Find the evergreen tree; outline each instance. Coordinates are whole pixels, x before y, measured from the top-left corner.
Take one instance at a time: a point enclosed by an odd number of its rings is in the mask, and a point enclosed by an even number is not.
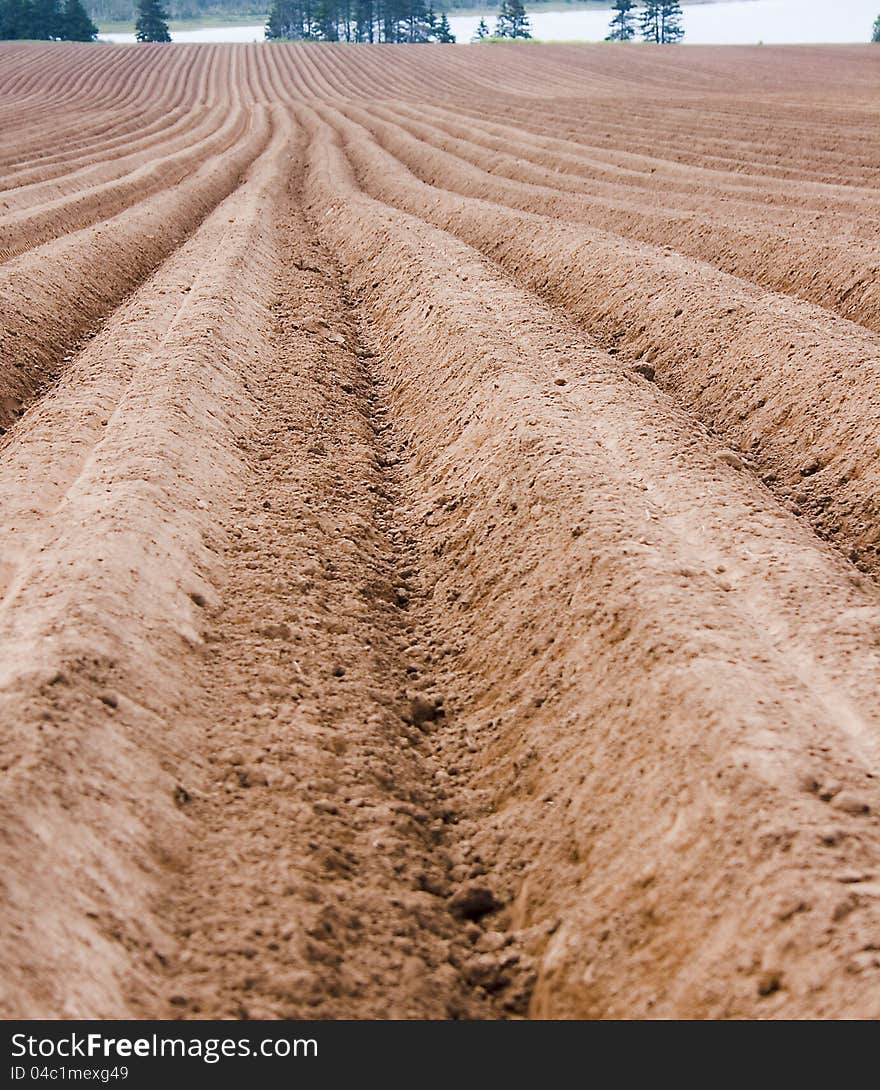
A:
[[[872,42],[876,43],[880,43],[880,15],[876,18],[873,28]]]
[[[403,31],[400,40],[411,43],[425,42],[429,40],[428,25],[428,14],[424,0],[408,0],[405,4],[405,17],[403,21]]]
[[[97,39],[98,29],[92,21],[80,0],[67,0],[63,16],[62,26],[64,39],[71,41],[93,41]]]
[[[438,26],[436,40],[441,43],[448,44],[453,44],[457,41],[452,31],[447,14],[444,11],[441,15]]]
[[[350,42],[356,39],[356,5],[355,0],[336,0],[335,13],[337,25],[337,40]]]
[[[495,36],[500,38],[521,39],[532,38],[528,17],[521,0],[502,0],[495,30]]]
[[[168,24],[168,14],[162,6],[160,0],[137,0],[136,38],[137,42],[171,42]]]
[[[615,13],[611,20],[608,35],[605,41],[632,41],[636,35],[636,5],[635,0],[616,0],[613,9]]]
[[[487,39],[490,35],[489,27],[486,23],[484,18],[481,18],[473,35],[471,41],[476,42]]]
[[[679,0],[665,0],[660,4],[661,28],[661,44],[674,44],[681,41],[684,37],[684,30],[682,25],[683,13]]]
[[[660,43],[660,31],[661,27],[660,12],[661,0],[645,0],[645,7],[641,14],[640,23],[640,30],[644,41]]]
[[[34,28],[36,32],[33,36],[45,40],[57,40],[63,37],[63,16],[60,0],[31,0],[34,22]]]
[[[64,37],[63,17],[60,6],[60,0],[0,0],[0,39],[60,40]]]
[[[683,14],[681,4],[676,0],[646,0],[645,7],[641,17],[641,30],[644,40],[660,44],[671,44],[681,41],[684,36],[684,32],[681,22]]]
[[[288,7],[277,0],[273,1],[264,30],[265,39],[270,40],[281,40],[290,39],[294,36],[290,32],[293,28],[287,23]]]
[[[455,40],[446,14],[438,16],[432,5],[429,10],[425,0],[273,0],[265,30],[266,38],[270,40],[296,40],[415,43],[434,41],[451,42]]]
[[[302,40],[312,37],[319,11],[317,0],[273,0],[265,32],[266,38],[270,40]]]
[[[355,0],[355,40],[359,42],[374,42],[376,33],[375,24],[375,6],[373,0]]]
[[[502,38],[508,37],[508,16],[507,12],[508,0],[501,0],[499,11],[493,33],[493,37]]]
[[[33,21],[33,13],[30,3],[25,0],[0,0],[0,40],[12,40],[32,37]]]
[[[334,0],[317,0],[315,13],[316,37],[324,41],[339,41],[339,24],[337,20]]]

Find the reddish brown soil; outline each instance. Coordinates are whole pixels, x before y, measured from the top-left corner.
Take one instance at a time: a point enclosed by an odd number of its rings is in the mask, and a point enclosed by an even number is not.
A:
[[[880,214],[880,51],[868,48],[684,49],[577,47],[105,47],[0,45],[0,921],[2,1016],[303,1018],[880,1017],[880,259],[875,226]]]

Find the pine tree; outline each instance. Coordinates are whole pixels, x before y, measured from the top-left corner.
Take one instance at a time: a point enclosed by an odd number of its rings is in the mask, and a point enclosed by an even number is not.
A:
[[[529,19],[525,10],[522,0],[509,0],[508,5],[513,31],[512,36],[514,38],[530,39],[532,37]]]
[[[394,37],[386,40],[394,40],[399,42],[414,43],[425,42],[429,40],[427,23],[428,15],[425,0],[404,0],[392,6],[391,17],[396,26],[396,32]]]
[[[266,36],[269,40],[316,41],[392,41],[396,43],[418,43],[422,41],[456,41],[447,14],[437,14],[432,1],[430,9],[426,0],[273,0],[266,24]]]
[[[354,0],[336,0],[334,11],[335,15],[337,40],[349,42],[356,39],[356,20]]]
[[[508,7],[508,0],[501,0],[493,36],[497,38],[505,38],[509,36],[508,31],[509,26]]]
[[[15,40],[29,37],[33,20],[30,4],[23,0],[0,0],[0,40]]]
[[[305,25],[305,12],[299,0],[273,0],[264,34],[268,40],[300,40],[306,36]]]
[[[641,17],[641,30],[644,40],[660,44],[671,44],[681,41],[684,36],[684,32],[681,22],[683,14],[680,3],[676,0],[646,0],[645,7]]]
[[[60,0],[30,0],[21,5],[18,19],[22,32],[17,36],[38,40],[56,40],[63,37],[63,18],[60,6]]]
[[[876,43],[880,43],[880,15],[876,18],[873,28],[872,42]]]
[[[161,0],[137,0],[136,38],[137,42],[171,42],[168,24],[168,15],[161,4]]]
[[[441,15],[437,31],[437,41],[446,44],[455,44],[456,40],[455,36],[452,31],[447,14],[444,11]]]
[[[376,13],[374,0],[355,0],[355,40],[359,42],[374,42],[376,33]]]
[[[62,31],[64,39],[70,41],[93,41],[97,39],[98,29],[92,21],[80,0],[67,0],[62,21]]]
[[[635,23],[636,19],[636,5],[635,0],[616,0],[613,9],[615,13],[611,20],[609,31],[606,41],[630,41],[634,39],[637,32]]]
[[[661,0],[645,0],[645,7],[641,14],[640,23],[640,30],[644,41],[660,43],[660,31],[661,27],[660,12]]]
[[[317,0],[315,13],[316,37],[323,41],[339,41],[339,25],[337,20],[334,0]]]
[[[495,30],[495,36],[500,38],[521,39],[532,38],[528,17],[521,0],[502,0]]]
[[[411,43],[455,41],[446,15],[438,16],[432,5],[429,10],[425,0],[273,0],[265,30],[266,38],[270,40],[294,40]]]
[[[683,13],[680,2],[676,0],[665,0],[660,4],[661,28],[661,44],[674,44],[682,40],[684,36],[684,30],[682,24]]]
[[[288,33],[290,28],[288,23],[289,7],[280,0],[274,0],[270,10],[264,31],[265,39],[270,40],[283,40],[292,36]]]
[[[486,23],[484,18],[481,17],[476,29],[472,37],[471,42],[477,42],[487,39],[490,35],[489,27]]]

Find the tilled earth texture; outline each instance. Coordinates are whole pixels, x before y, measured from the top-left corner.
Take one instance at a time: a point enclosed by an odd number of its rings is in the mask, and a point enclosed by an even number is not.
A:
[[[361,1018],[879,1017],[880,997],[880,48],[97,46],[0,45],[0,958],[4,1017]]]

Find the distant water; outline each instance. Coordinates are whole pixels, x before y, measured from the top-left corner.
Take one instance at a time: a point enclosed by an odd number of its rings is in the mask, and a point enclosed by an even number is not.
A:
[[[697,44],[809,43],[864,42],[869,41],[874,20],[880,12],[880,0],[724,0],[720,2],[685,5],[686,41]],[[530,17],[534,36],[557,41],[600,40],[606,36],[610,14],[607,10],[537,12]],[[253,25],[172,32],[174,42],[251,42],[264,40],[263,25]],[[451,16],[450,21],[459,43],[469,41],[479,21],[479,16]],[[103,40],[126,43],[134,42],[133,34],[105,34]],[[486,17],[491,28],[494,17]]]
[[[203,27],[197,30],[172,31],[173,42],[186,43],[248,43],[264,40],[264,24],[244,26]],[[136,38],[132,33],[106,33],[99,36],[101,40],[125,44],[135,43]]]
[[[874,20],[880,12],[880,0],[722,0],[724,2],[684,5],[686,41],[696,44],[813,43],[869,42]],[[602,40],[608,32],[609,11],[548,12],[531,15],[532,31],[535,37],[553,40]],[[450,21],[459,41],[469,41],[479,21],[479,17],[452,17]]]

